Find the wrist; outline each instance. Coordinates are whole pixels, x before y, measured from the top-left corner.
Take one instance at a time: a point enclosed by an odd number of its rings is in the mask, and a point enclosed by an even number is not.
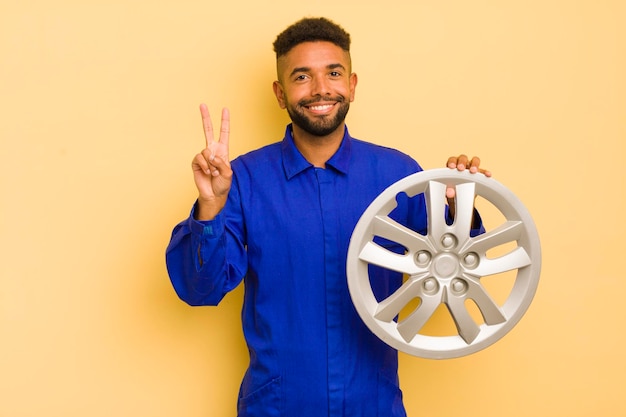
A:
[[[221,210],[223,208],[224,204],[218,201],[214,198],[210,199],[206,199],[198,198],[194,212],[194,218],[199,221],[209,221],[214,219]]]

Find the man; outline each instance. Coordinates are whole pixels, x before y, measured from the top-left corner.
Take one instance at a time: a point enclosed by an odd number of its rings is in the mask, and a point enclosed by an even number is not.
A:
[[[214,141],[214,132],[206,105],[200,105],[207,144],[193,160],[192,167],[199,195],[189,218],[175,227],[166,256],[170,278],[180,298],[192,305],[215,305],[244,279],[245,291],[242,315],[244,335],[250,351],[250,364],[242,382],[238,402],[238,416],[264,416],[314,417],[331,416],[406,416],[398,383],[397,352],[375,337],[361,321],[350,301],[345,275],[346,257],[350,236],[361,214],[377,195],[394,182],[422,169],[412,158],[397,151],[351,138],[344,121],[354,96],[358,78],[351,68],[349,35],[339,26],[324,18],[307,18],[293,24],[278,36],[273,46],[277,57],[277,79],[272,86],[280,107],[286,109],[291,119],[283,140],[228,161],[229,113],[223,109],[219,140]],[[427,230],[423,195],[401,199],[393,216],[418,231]],[[376,273],[375,292],[387,295],[399,286],[402,278],[394,272],[381,270]],[[480,159],[463,156],[448,159],[448,167],[490,174],[479,168]]]

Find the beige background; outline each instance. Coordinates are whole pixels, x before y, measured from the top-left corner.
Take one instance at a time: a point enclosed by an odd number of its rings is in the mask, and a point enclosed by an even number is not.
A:
[[[302,16],[326,15],[343,25],[353,36],[353,62],[360,81],[348,121],[352,135],[398,148],[414,156],[427,169],[441,166],[449,154],[464,152],[480,155],[488,168],[527,205],[541,234],[544,260],[540,286],[532,306],[517,327],[497,344],[468,357],[440,362],[401,355],[401,382],[410,416],[624,416],[626,379],[624,236],[626,108],[626,5],[621,0],[440,1],[258,1],[34,0],[1,0],[0,15],[0,417],[233,416],[238,386],[247,362],[239,321],[241,288],[216,308],[190,308],[177,299],[167,279],[163,256],[172,226],[186,216],[195,196],[189,162],[204,144],[197,105],[205,100],[214,114],[224,105],[232,112],[232,157],[281,138],[286,120],[271,92],[275,64],[271,45],[277,33]]]

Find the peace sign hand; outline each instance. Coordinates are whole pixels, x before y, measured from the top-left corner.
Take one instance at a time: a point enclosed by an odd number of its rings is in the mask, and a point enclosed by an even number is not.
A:
[[[192,168],[194,175],[194,180],[199,193],[196,214],[196,220],[211,220],[221,211],[225,204],[232,181],[232,172],[229,160],[229,143],[230,115],[228,109],[224,108],[222,111],[220,132],[218,141],[214,141],[214,132],[208,108],[205,104],[201,104],[200,109],[206,142],[206,147],[198,154],[194,158],[192,162]]]

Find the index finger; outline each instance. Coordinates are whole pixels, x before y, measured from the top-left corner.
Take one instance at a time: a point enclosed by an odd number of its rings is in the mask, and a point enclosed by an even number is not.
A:
[[[213,128],[208,108],[203,102],[200,106],[200,110],[201,114],[203,127],[205,138],[206,144],[206,148],[209,148],[211,143],[213,142]]]

